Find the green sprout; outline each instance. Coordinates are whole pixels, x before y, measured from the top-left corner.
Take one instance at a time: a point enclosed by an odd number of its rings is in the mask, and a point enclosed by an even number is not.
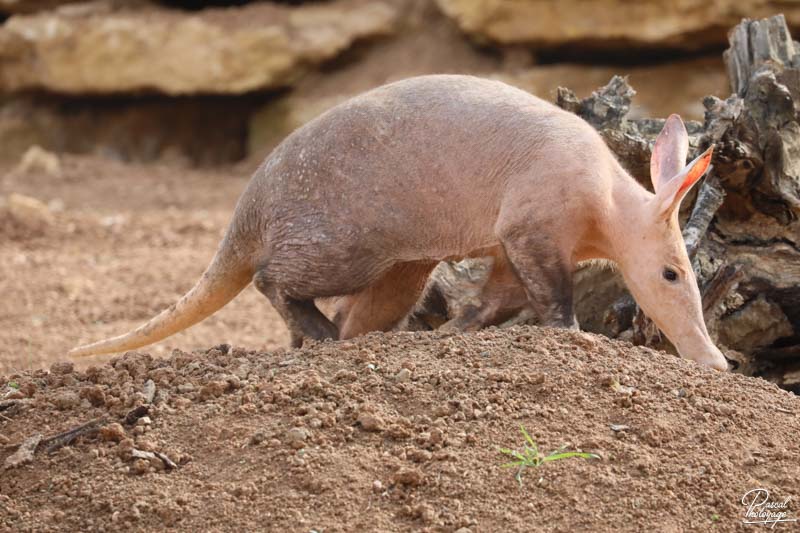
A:
[[[504,454],[513,457],[514,461],[500,465],[504,468],[518,468],[515,478],[521,486],[522,484],[522,476],[525,469],[529,467],[538,467],[547,462],[576,457],[587,459],[599,459],[598,455],[592,453],[576,452],[565,452],[566,445],[563,445],[556,450],[547,454],[542,453],[523,425],[520,425],[520,429],[525,439],[522,452],[505,448],[500,448],[499,451]]]
[[[19,389],[20,387],[20,386],[17,382],[13,381],[9,381],[11,382],[8,382],[8,387],[15,389]]]

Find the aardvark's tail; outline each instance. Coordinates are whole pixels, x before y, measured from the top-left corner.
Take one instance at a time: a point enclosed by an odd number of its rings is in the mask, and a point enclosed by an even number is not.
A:
[[[238,257],[230,243],[228,238],[224,238],[211,264],[194,287],[177,302],[140,327],[126,334],[75,348],[68,352],[68,356],[85,356],[126,351],[154,343],[187,328],[211,315],[233,299],[251,280],[254,270],[250,260]]]

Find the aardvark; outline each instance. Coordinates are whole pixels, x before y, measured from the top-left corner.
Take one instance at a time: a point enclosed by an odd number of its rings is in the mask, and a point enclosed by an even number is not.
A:
[[[544,325],[574,327],[572,272],[578,262],[597,258],[615,261],[637,303],[676,346],[682,356],[722,370],[727,362],[710,338],[704,323],[699,292],[678,224],[678,207],[683,197],[710,165],[710,149],[684,168],[689,140],[679,116],[670,116],[656,142],[650,166],[655,195],[644,189],[621,167],[596,131],[580,118],[505,83],[467,76],[439,75],[413,78],[380,87],[338,105],[288,136],[259,167],[238,202],[231,223],[212,262],[195,286],[179,301],[131,333],[71,350],[73,356],[125,351],[153,343],[197,323],[226,304],[251,282],[267,297],[289,327],[293,345],[300,346],[304,338],[349,338],[369,331],[388,330],[413,307],[432,268],[441,260],[488,255],[499,249],[527,295],[529,306]],[[315,298],[343,297],[338,327],[317,309]]]

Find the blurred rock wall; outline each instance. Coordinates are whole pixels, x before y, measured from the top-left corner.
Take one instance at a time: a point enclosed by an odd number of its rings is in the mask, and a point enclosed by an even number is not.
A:
[[[725,43],[725,31],[743,16],[765,16],[782,9],[791,24],[800,24],[800,1],[607,0],[336,0],[312,2],[154,2],[142,0],[61,1],[0,0],[0,12],[6,17],[0,29],[0,161],[15,161],[32,143],[60,152],[98,153],[123,160],[147,161],[173,158],[199,165],[213,165],[262,156],[295,128],[341,100],[375,86],[408,76],[430,73],[470,73],[499,78],[551,100],[557,87],[564,84],[583,96],[607,82],[612,74],[630,75],[630,84],[638,91],[632,116],[664,116],[675,111],[694,119],[702,118],[701,98],[707,94],[725,96],[729,93],[720,55]]]

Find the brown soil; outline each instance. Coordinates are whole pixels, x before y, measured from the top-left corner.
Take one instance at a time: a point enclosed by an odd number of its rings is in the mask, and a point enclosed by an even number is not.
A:
[[[250,176],[251,168],[233,168],[205,171],[162,165],[127,165],[100,159],[67,156],[62,160],[63,176],[53,177],[40,173],[22,174],[7,172],[0,180],[0,196],[15,192],[63,205],[63,209],[54,212],[55,224],[32,233],[0,221],[0,374],[14,369],[41,368],[63,357],[67,349],[84,342],[119,334],[131,329],[170,305],[193,285],[212,258],[239,195]],[[194,349],[226,342],[262,349],[271,349],[288,344],[288,336],[279,317],[252,286],[220,312],[194,328],[148,349],[154,355],[168,354],[173,348]]]
[[[0,479],[0,530],[159,530],[170,526],[182,531],[493,531],[619,531],[744,530],[742,494],[759,486],[770,490],[774,501],[789,499],[789,516],[800,516],[800,399],[762,380],[710,371],[668,355],[583,333],[531,328],[488,330],[469,335],[415,334],[373,335],[353,341],[315,344],[301,350],[285,351],[286,330],[261,296],[251,288],[209,320],[140,354],[82,362],[74,369],[62,362],[42,371],[75,344],[123,332],[166,307],[191,286],[209,262],[249,170],[199,171],[167,166],[129,166],[88,158],[65,158],[63,177],[6,173],[0,186],[2,196],[15,191],[53,202],[55,223],[42,229],[0,224],[0,464],[13,455],[16,445],[36,434],[48,437],[101,417],[107,422],[101,434],[90,433],[48,455],[43,443],[31,462],[2,472]],[[546,452],[561,446],[598,454],[599,460],[567,459],[524,471],[520,486],[497,448],[522,446],[521,423]],[[155,398],[145,419],[125,425],[125,415],[144,403],[146,381],[155,383]],[[131,448],[165,453],[177,466],[166,471],[162,459],[135,459]],[[225,342],[246,348],[207,348]]]
[[[373,335],[353,341],[317,344],[301,350],[262,352],[223,347],[193,354],[177,352],[165,360],[134,352],[81,373],[59,363],[50,370],[9,376],[26,398],[0,419],[3,440],[16,444],[38,432],[47,437],[101,416],[117,422],[142,402],[144,383],[150,378],[156,385],[155,404],[149,408],[149,424],[110,426],[99,436],[84,437],[50,455],[41,449],[31,463],[3,473],[0,526],[9,530],[156,530],[167,526],[187,531],[456,531],[539,531],[744,530],[742,494],[756,487],[767,487],[776,499],[800,502],[800,457],[796,437],[800,429],[800,399],[762,380],[714,372],[668,355],[586,334],[550,329],[516,328],[452,336],[433,333]],[[600,455],[598,460],[567,459],[524,471],[519,485],[497,447],[518,448],[523,442],[518,425],[524,424],[544,451],[566,446]],[[178,467],[165,471],[162,460],[131,459],[131,448],[165,453]],[[615,433],[611,424],[627,427]]]

